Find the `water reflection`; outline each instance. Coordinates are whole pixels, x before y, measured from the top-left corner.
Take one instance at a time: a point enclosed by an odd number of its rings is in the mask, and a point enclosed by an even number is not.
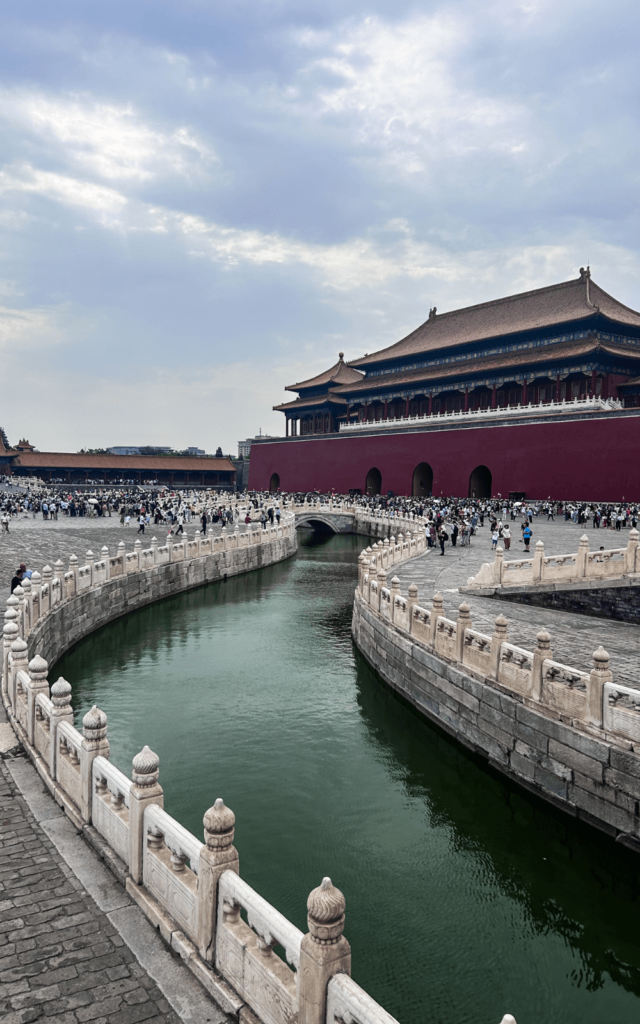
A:
[[[167,809],[199,836],[203,812],[220,794],[236,812],[242,875],[301,928],[305,928],[305,896],[324,874],[330,874],[347,895],[347,935],[354,947],[354,977],[403,1023],[419,1019],[492,1024],[508,1009],[520,1024],[571,1021],[625,1023],[637,1015],[640,957],[632,925],[638,910],[637,860],[630,852],[512,787],[431,726],[387,690],[352,647],[349,629],[359,538],[305,538],[296,560],[165,601],[115,622],[77,646],[58,666],[72,683],[78,715],[96,701],[108,714],[113,759],[124,771],[144,742],[159,752]]]

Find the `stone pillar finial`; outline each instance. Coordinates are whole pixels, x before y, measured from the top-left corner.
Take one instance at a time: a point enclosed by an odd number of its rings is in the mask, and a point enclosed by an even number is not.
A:
[[[429,643],[434,646],[437,629],[437,623],[438,617],[444,614],[444,600],[441,594],[438,593],[433,596],[430,616],[429,629]]]
[[[351,948],[343,933],[346,901],[342,893],[334,886],[329,877],[324,877],[320,886],[310,892],[307,903],[309,932],[302,939],[300,954],[299,976],[299,1024],[324,1024],[326,1015],[326,993],[329,980],[336,973],[351,974]]]
[[[132,785],[130,789],[129,822],[129,867],[131,878],[134,884],[139,885],[143,882],[143,863],[145,838],[144,831],[144,812],[146,807],[153,804],[163,808],[163,790],[158,782],[159,768],[159,757],[147,745],[132,759]]]
[[[628,573],[636,573],[640,568],[640,564],[639,541],[640,535],[636,529],[632,528],[629,532],[625,563],[625,571]]]
[[[343,893],[332,884],[330,877],[326,876],[322,880],[321,885],[311,891],[307,901],[308,916],[307,921],[312,940],[321,945],[332,945],[339,941],[344,929],[346,901]]]
[[[508,641],[508,622],[504,615],[500,614],[496,617],[494,633],[491,640],[490,655],[490,675],[492,679],[497,680],[499,673],[500,655],[502,644]]]
[[[107,715],[95,705],[83,716],[83,736],[89,741],[98,741],[104,739],[107,733]]]
[[[463,657],[465,638],[465,629],[471,628],[472,624],[470,612],[470,606],[464,601],[459,607],[459,613],[457,621],[456,640],[456,660],[461,665],[463,661]]]
[[[599,728],[603,728],[603,706],[604,686],[606,682],[611,682],[613,678],[609,668],[610,661],[608,652],[600,645],[593,654],[593,660],[594,666],[590,674],[587,686],[586,720],[589,724]]]
[[[151,750],[146,744],[141,751],[132,759],[132,781],[138,786],[144,788],[153,786],[157,782],[159,774],[159,756]]]
[[[584,533],[580,539],[577,555],[576,553],[576,578],[584,578],[588,573],[589,540],[587,535]]]
[[[226,807],[222,798],[218,798],[212,807],[207,810],[203,818],[205,846],[201,851],[199,862],[197,944],[200,955],[205,962],[213,962],[215,955],[215,944],[218,898],[218,884],[221,874],[228,869],[239,874],[239,862],[237,850],[233,845],[235,829],[235,816],[232,810]]]
[[[71,686],[63,677],[59,677],[57,681],[51,686],[50,695],[53,706],[50,721],[50,734],[49,771],[52,778],[56,779],[57,739],[57,727],[63,721],[68,721],[73,725],[73,711],[71,707]]]
[[[28,669],[30,677],[34,683],[40,684],[46,682],[49,668],[47,661],[37,654],[29,663]]]
[[[543,700],[543,664],[545,660],[553,658],[551,647],[551,637],[547,630],[543,628],[536,635],[537,644],[532,663],[531,680],[531,698],[539,702]]]

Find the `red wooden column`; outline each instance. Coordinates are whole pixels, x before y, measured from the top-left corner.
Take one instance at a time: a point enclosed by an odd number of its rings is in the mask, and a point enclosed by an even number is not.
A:
[[[560,376],[557,372],[556,382],[555,395],[555,401],[558,403],[560,400]]]
[[[496,408],[496,385],[494,382],[492,392],[492,402],[491,406],[492,408]]]
[[[465,397],[464,412],[468,411],[469,405],[469,390],[467,386],[465,389]]]
[[[591,380],[591,395],[595,397],[596,391],[596,387],[597,373],[595,367],[592,371]]]
[[[430,417],[432,414],[432,406],[433,394],[429,392],[429,398],[428,413]]]
[[[526,376],[523,380],[522,389],[522,394],[521,405],[528,405],[528,382]]]
[[[388,416],[388,400],[385,400],[384,405],[384,419],[387,420]]]
[[[405,418],[409,418],[409,407],[410,403],[408,397],[406,400],[405,414]]]

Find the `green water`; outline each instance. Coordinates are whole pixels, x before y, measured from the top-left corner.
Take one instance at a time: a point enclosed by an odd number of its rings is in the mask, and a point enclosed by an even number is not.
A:
[[[302,538],[298,556],[283,564],[167,600],[121,619],[86,639],[60,661],[52,678],[62,674],[72,683],[77,720],[95,702],[108,713],[112,760],[129,775],[132,756],[147,742],[159,755],[166,810],[202,839],[202,813],[221,795],[237,816],[236,839],[242,877],[304,931],[307,894],[327,873],[346,895],[354,978],[403,1024],[497,1024],[504,1012],[513,1012],[519,1024],[626,1024],[640,1018],[640,978],[638,857],[511,786],[440,733],[389,692],[355,651],[350,638],[351,606],[361,539],[354,537]]]

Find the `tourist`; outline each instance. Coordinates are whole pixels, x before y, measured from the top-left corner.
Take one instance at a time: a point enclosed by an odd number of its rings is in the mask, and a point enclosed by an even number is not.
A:
[[[496,524],[492,534],[491,539],[492,549],[496,551],[499,538],[499,532]]]
[[[145,529],[145,517],[143,513],[141,513],[138,519],[139,526],[137,532],[144,535]]]
[[[510,529],[508,523],[503,526],[502,532],[502,538],[504,545],[504,549],[508,551],[510,548],[511,540],[511,536]]]
[[[2,533],[10,533],[9,528],[10,520],[9,516],[6,511],[2,517],[0,521],[2,525]]]
[[[452,547],[456,547],[457,540],[459,529],[457,522],[454,519],[453,525],[451,531],[451,541]]]
[[[202,536],[206,538],[207,524],[207,514],[204,510],[200,518],[202,530]]]
[[[445,550],[445,544],[449,537],[443,524],[440,529],[438,536],[441,550],[441,555],[444,556]]]
[[[15,571],[14,575],[11,581],[11,595],[15,591],[16,587],[21,586],[22,582],[22,572],[19,566]]]
[[[529,552],[530,548],[529,547],[532,534],[532,530],[529,524],[527,524],[523,532],[523,539],[525,547],[525,551]]]

